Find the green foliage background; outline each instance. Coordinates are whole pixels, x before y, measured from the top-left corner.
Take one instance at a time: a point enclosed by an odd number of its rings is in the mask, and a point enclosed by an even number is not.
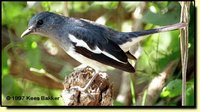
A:
[[[2,83],[2,105],[41,105],[45,106],[58,105],[63,105],[64,103],[60,97],[60,100],[40,101],[30,101],[10,100],[6,100],[6,96],[55,96],[59,97],[61,90],[59,89],[50,89],[34,83],[28,80],[24,80],[23,78],[17,78],[13,76],[10,72],[10,55],[8,52],[10,48],[18,48],[23,50],[24,54],[17,57],[21,59],[26,63],[28,68],[45,69],[43,64],[41,63],[42,57],[42,52],[39,46],[47,41],[47,38],[43,38],[39,36],[33,35],[28,36],[27,38],[21,39],[20,36],[27,27],[28,22],[31,17],[35,14],[41,11],[50,11],[63,14],[63,10],[67,10],[68,14],[69,16],[80,17],[88,19],[95,21],[98,17],[104,17],[109,18],[110,12],[114,12],[118,9],[119,2],[67,2],[67,9],[64,6],[65,2],[40,2],[33,5],[34,6],[29,5],[25,2],[2,2],[2,28],[4,27],[8,29],[9,44],[2,48],[2,77],[1,75]],[[159,74],[171,61],[180,59],[179,36],[179,30],[174,31],[151,35],[146,40],[142,41],[142,46],[144,50],[142,53],[142,55],[138,61],[136,66],[137,68],[139,79],[136,83],[138,84],[149,81]],[[143,25],[143,29],[150,29],[158,27],[164,25],[174,24],[179,22],[180,14],[180,4],[177,2],[147,2],[146,10],[143,15],[141,19]],[[181,96],[181,75],[180,70],[177,72],[175,72],[170,80],[163,90],[160,96],[161,99],[166,100],[164,105],[169,106],[175,106],[180,105],[180,102],[174,102],[168,99],[179,97]],[[119,31],[131,31],[131,27],[133,23],[131,16],[121,20],[120,24],[113,18],[106,21],[107,26]],[[192,2],[191,7],[191,20],[190,24],[189,43],[189,56],[194,57],[195,53],[194,49],[195,45],[194,40],[194,5]],[[187,105],[192,106],[194,105],[194,77],[196,74],[192,73],[190,80],[187,81]],[[121,2],[123,11],[122,15],[131,14],[137,7],[139,3],[137,2]],[[73,71],[73,67],[70,63],[66,62],[54,62],[64,66],[62,70],[58,74],[59,80],[64,80],[65,75]],[[120,103],[115,103],[115,105],[125,105]],[[5,39],[3,35],[1,39]],[[100,15],[94,15],[95,13]],[[114,17],[119,17],[115,15]]]

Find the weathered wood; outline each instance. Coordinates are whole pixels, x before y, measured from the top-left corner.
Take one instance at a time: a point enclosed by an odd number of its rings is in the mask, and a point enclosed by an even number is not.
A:
[[[104,73],[98,73],[98,75],[89,88],[85,91],[80,91],[76,89],[72,88],[75,86],[84,87],[92,77],[92,74],[94,71],[95,70],[89,67],[84,68],[84,69],[76,71],[72,73],[68,76],[65,79],[64,85],[64,89],[61,94],[65,103],[65,105],[70,106],[111,106],[112,104],[112,83],[110,82],[108,74]]]

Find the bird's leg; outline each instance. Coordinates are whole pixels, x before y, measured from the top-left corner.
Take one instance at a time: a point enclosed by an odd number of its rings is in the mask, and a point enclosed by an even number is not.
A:
[[[98,73],[94,71],[92,74],[92,77],[89,81],[85,86],[86,87],[81,88],[83,87],[75,86],[71,88],[75,89],[78,89],[80,91],[85,91],[90,87],[92,83],[98,75]]]

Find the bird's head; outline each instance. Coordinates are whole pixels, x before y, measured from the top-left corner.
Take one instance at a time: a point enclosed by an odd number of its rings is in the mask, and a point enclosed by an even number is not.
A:
[[[48,36],[55,32],[54,29],[58,27],[59,28],[63,21],[62,16],[49,12],[43,12],[39,13],[32,17],[29,22],[27,30],[26,30],[22,33],[21,37],[23,37],[29,34],[38,34],[44,36]]]

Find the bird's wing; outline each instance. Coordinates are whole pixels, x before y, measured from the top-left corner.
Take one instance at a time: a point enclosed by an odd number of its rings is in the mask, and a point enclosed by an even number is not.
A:
[[[106,32],[100,32],[103,30],[93,29],[88,29],[85,27],[76,26],[69,30],[69,34],[68,37],[75,47],[76,52],[78,52],[83,55],[89,58],[105,64],[130,72],[134,72],[134,68],[132,67],[128,61],[126,54],[123,51],[119,46],[108,38],[106,38],[104,34],[102,34]],[[94,28],[96,28],[95,26]]]

